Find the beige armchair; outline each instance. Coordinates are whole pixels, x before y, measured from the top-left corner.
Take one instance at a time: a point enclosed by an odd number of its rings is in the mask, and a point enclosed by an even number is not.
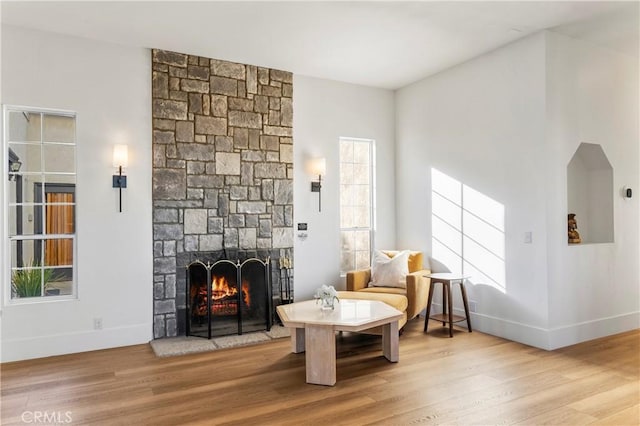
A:
[[[430,269],[423,269],[423,256],[422,252],[411,252],[409,259],[409,273],[406,277],[406,288],[390,287],[367,287],[371,279],[371,270],[369,269],[347,272],[346,285],[348,291],[398,294],[407,296],[408,305],[406,313],[408,320],[412,319],[418,315],[422,310],[426,308],[430,284],[430,279],[426,277],[430,273]],[[391,257],[398,253],[398,251],[384,251],[384,253]]]

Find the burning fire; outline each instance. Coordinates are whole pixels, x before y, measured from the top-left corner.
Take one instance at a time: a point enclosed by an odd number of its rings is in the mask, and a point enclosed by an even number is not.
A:
[[[214,302],[220,300],[231,297],[237,295],[237,287],[230,285],[226,277],[222,276],[214,276],[212,282],[212,299]],[[246,306],[250,306],[250,300],[249,285],[247,281],[243,279],[242,286],[242,299]]]
[[[231,284],[224,276],[213,276],[211,286],[211,305],[212,315],[236,315],[238,307],[238,291],[236,286]],[[198,297],[199,301],[196,304],[196,308],[197,315],[206,315],[207,311],[207,287],[200,287],[198,291]],[[242,292],[241,306],[248,308],[250,305],[250,298],[249,285],[248,281],[243,280],[241,288]]]
[[[233,296],[237,294],[237,287],[230,287],[226,277],[220,277],[214,276],[212,283],[212,300],[219,300],[228,297]]]

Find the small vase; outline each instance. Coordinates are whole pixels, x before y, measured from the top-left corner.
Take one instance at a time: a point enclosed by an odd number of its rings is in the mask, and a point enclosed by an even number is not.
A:
[[[324,310],[334,310],[335,306],[334,307],[335,298],[333,297],[329,297],[327,298],[323,298],[322,300],[321,309]]]

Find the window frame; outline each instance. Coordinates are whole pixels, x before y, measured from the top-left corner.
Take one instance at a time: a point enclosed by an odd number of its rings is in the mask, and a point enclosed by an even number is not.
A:
[[[376,140],[369,138],[352,137],[340,136],[338,142],[339,150],[338,160],[339,168],[339,192],[338,197],[339,219],[339,231],[341,235],[343,231],[369,231],[369,261],[367,266],[370,266],[371,257],[375,246],[376,226]],[[369,143],[369,207],[369,227],[342,227],[342,205],[341,201],[342,189],[342,178],[340,169],[343,162],[340,153],[340,148],[343,141],[362,142]],[[340,238],[340,276],[345,278],[347,271],[342,271],[342,260],[344,251],[342,247],[342,238]],[[356,270],[358,266],[354,258],[354,267]]]
[[[77,219],[78,202],[77,197],[78,176],[77,147],[77,113],[74,111],[4,104],[2,111],[3,127],[2,142],[3,156],[2,154],[3,191],[1,216],[4,239],[2,243],[3,254],[1,260],[3,272],[2,306],[45,303],[78,299],[78,287],[77,272],[78,268]],[[9,149],[12,143],[20,143],[39,146],[42,154],[45,145],[56,145],[73,146],[73,172],[48,172],[41,168],[36,172],[21,171],[20,176],[46,176],[65,175],[74,177],[73,184],[51,182],[47,182],[46,178],[40,182],[33,182],[34,186],[38,184],[43,188],[52,184],[73,185],[74,189],[73,214],[74,224],[73,233],[67,234],[46,234],[46,229],[37,235],[34,228],[34,234],[10,235],[9,230],[10,211],[11,207],[34,207],[34,221],[36,208],[40,208],[42,216],[46,206],[45,202],[39,203],[35,201],[31,202],[11,203],[10,195],[9,166]],[[20,241],[41,241],[41,245],[46,239],[71,239],[73,245],[72,254],[71,293],[60,295],[43,295],[24,298],[13,297],[12,286],[12,243]],[[38,141],[10,141],[10,114],[18,112],[37,114],[41,117],[41,125],[40,137]],[[44,117],[47,115],[72,118],[74,120],[72,142],[66,142],[46,141],[44,133]],[[56,269],[56,267],[47,268],[41,264],[41,270],[50,269]]]

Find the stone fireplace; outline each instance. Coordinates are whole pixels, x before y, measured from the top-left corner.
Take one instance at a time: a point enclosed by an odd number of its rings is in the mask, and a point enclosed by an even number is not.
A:
[[[293,203],[292,74],[284,71],[153,49],[152,56],[153,177],[154,338],[177,336],[186,333],[186,267],[195,260],[207,261],[207,257],[224,258],[234,262],[245,257],[270,258],[272,263],[272,306],[279,304],[279,258],[293,258]]]

